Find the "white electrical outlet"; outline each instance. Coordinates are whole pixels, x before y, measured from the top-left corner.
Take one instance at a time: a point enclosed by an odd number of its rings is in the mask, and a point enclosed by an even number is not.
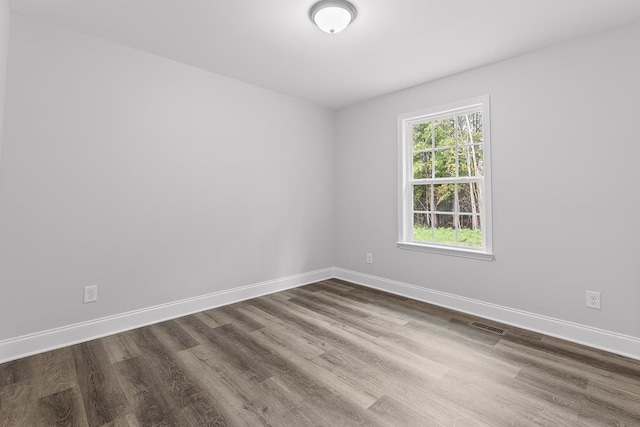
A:
[[[373,262],[373,257],[372,253],[367,253],[366,256],[366,261],[368,264],[372,264]]]
[[[586,306],[590,308],[597,309],[599,310],[601,307],[600,293],[599,292],[591,291],[587,291],[586,294]]]
[[[84,289],[84,304],[88,303],[95,302],[97,301],[97,297],[98,287],[97,285],[93,285],[89,286],[85,286]]]

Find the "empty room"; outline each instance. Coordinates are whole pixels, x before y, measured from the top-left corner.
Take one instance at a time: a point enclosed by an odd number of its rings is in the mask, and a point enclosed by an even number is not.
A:
[[[530,426],[640,426],[640,227],[636,228],[640,155],[640,1],[629,0],[0,0],[0,426]]]

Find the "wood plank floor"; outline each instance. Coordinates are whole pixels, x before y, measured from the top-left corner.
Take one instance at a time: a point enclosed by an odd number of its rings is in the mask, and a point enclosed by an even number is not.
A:
[[[9,426],[291,426],[370,426],[640,425],[640,362],[551,338],[337,280],[330,280],[173,320],[0,365],[0,426]],[[469,326],[475,320],[507,330],[502,336]]]

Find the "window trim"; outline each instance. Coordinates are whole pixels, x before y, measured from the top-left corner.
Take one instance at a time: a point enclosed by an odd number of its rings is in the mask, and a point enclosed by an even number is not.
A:
[[[491,162],[491,132],[490,109],[490,95],[486,95],[441,106],[406,113],[398,116],[398,240],[397,244],[398,248],[403,249],[484,260],[494,260],[493,243],[491,180],[492,171]],[[483,149],[484,153],[483,202],[483,212],[481,218],[484,235],[484,247],[480,249],[442,245],[408,240],[409,232],[409,225],[413,223],[413,192],[410,188],[413,184],[413,145],[409,146],[406,139],[412,125],[416,123],[420,123],[427,119],[434,120],[471,111],[476,111],[481,108],[483,119]]]

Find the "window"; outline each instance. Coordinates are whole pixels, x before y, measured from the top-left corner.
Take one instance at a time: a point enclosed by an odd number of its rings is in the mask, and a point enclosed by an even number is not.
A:
[[[399,215],[399,248],[493,260],[491,234],[490,128],[489,117],[489,97],[485,96],[438,108],[406,114],[399,117]]]

